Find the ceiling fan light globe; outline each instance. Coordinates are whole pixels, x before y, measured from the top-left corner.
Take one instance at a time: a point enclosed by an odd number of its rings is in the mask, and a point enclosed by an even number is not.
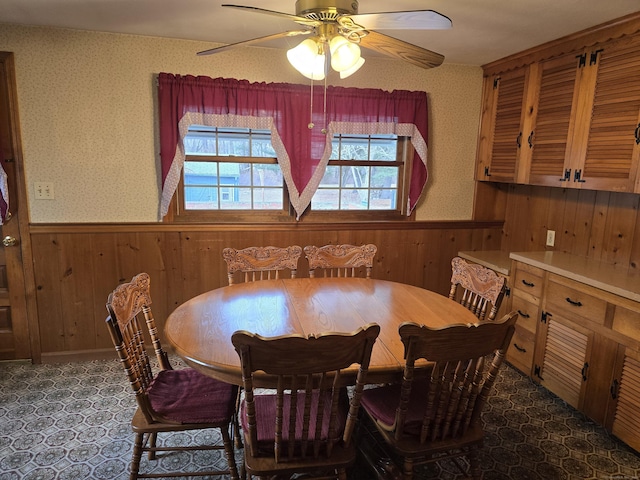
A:
[[[287,57],[291,65],[298,70],[305,67],[307,65],[311,64],[318,55],[318,48],[314,39],[309,38],[303,41],[295,47],[292,48],[287,51]]]
[[[339,72],[340,74],[340,79],[344,79],[348,77],[360,69],[365,62],[364,58],[360,57],[356,63],[349,69],[344,70]]]
[[[331,67],[336,71],[341,72],[349,69],[356,65],[361,57],[360,47],[356,44],[351,42],[340,35],[337,35],[330,40],[329,47],[331,55]]]

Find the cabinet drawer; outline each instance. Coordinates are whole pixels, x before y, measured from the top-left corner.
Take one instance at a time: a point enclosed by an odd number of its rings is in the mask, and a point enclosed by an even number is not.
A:
[[[513,285],[513,289],[517,289],[531,296],[530,301],[535,302],[539,301],[541,296],[543,284],[543,279],[544,273],[541,269],[518,262],[516,265],[516,270]]]
[[[538,317],[538,305],[529,301],[522,296],[518,290],[514,290],[512,294],[512,300],[511,311],[517,311],[518,315],[517,325],[535,335]]]
[[[571,320],[579,324],[583,324],[585,320],[601,325],[603,325],[605,321],[607,302],[604,300],[591,295],[579,289],[579,285],[574,282],[568,281],[561,283],[556,282],[550,278],[548,284],[546,299],[545,310],[553,315],[558,315]],[[573,289],[573,284],[577,287]]]
[[[506,354],[506,360],[521,371],[527,375],[531,375],[535,342],[535,338],[533,334],[527,330],[520,327],[517,325],[509,347]]]
[[[640,341],[640,312],[636,312],[625,308],[621,306],[616,306],[612,327],[612,330],[616,331],[636,341]]]

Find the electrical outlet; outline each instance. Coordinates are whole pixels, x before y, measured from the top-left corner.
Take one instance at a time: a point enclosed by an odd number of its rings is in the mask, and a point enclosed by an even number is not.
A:
[[[553,230],[547,230],[546,245],[547,246],[554,246],[555,242],[555,231]]]
[[[54,199],[54,188],[53,183],[49,182],[34,182],[35,194],[35,199]]]

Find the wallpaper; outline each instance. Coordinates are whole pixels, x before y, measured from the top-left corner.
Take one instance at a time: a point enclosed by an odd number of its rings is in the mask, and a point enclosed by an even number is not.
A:
[[[31,223],[136,222],[159,222],[160,178],[155,75],[160,72],[244,79],[251,81],[303,83],[309,82],[290,67],[283,51],[261,47],[246,47],[206,57],[196,57],[196,52],[210,48],[216,44],[182,40],[73,30],[0,24],[0,50],[15,53],[18,105]],[[366,63],[354,76],[338,82],[343,86],[426,91],[429,99],[430,121],[428,165],[429,178],[416,212],[417,220],[462,220],[472,218],[475,155],[481,107],[482,73],[481,67],[444,64],[438,68],[426,70],[392,59],[366,55]],[[53,183],[54,199],[35,199],[35,182]]]

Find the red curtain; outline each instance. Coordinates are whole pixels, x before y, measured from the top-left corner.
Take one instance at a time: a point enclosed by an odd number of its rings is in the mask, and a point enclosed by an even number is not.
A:
[[[288,189],[291,202],[299,217],[309,204],[323,174],[331,152],[331,138],[334,133],[391,134],[410,137],[415,148],[407,214],[413,210],[427,180],[426,160],[428,127],[427,93],[398,90],[389,92],[377,89],[364,89],[329,86],[326,90],[320,86],[312,86],[277,83],[250,83],[244,80],[188,76],[160,73],[158,79],[160,142],[162,181],[161,217],[166,215],[170,201],[176,189],[185,157],[182,142],[189,125],[196,124],[225,127],[271,128],[272,141]]]

